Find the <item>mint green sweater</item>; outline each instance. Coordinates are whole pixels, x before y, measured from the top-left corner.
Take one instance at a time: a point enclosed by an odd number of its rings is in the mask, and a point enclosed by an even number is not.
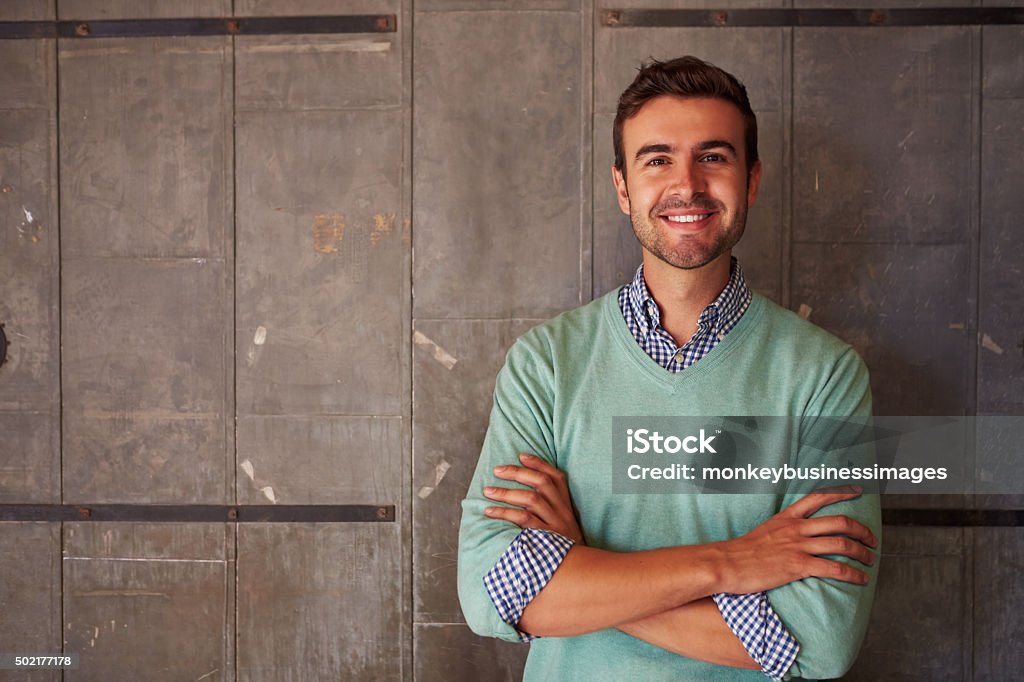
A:
[[[853,349],[826,332],[757,294],[740,322],[721,343],[696,364],[676,375],[665,371],[642,351],[625,325],[614,291],[587,305],[561,315],[529,331],[514,344],[497,379],[490,422],[480,458],[463,507],[459,548],[459,596],[468,625],[477,634],[518,642],[516,630],[500,618],[481,581],[521,530],[511,523],[484,517],[483,508],[496,504],[482,495],[484,485],[515,486],[492,475],[493,466],[515,463],[518,452],[537,454],[565,472],[588,546],[623,552],[712,542],[739,537],[798,498],[779,495],[739,495],[612,494],[611,437],[613,416],[684,416],[785,415],[869,416],[870,396],[867,369]],[[717,666],[673,654],[612,628],[576,637],[533,640],[524,677],[528,680],[768,680],[761,672]],[[768,591],[770,603],[802,647],[790,677],[827,678],[841,676],[855,659],[867,625],[877,573],[877,560],[867,587],[812,577]],[[882,526],[877,495],[825,507],[818,515],[847,514],[866,524],[880,539]]]

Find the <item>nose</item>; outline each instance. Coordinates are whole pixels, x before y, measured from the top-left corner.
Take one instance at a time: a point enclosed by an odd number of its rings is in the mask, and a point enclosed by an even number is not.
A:
[[[673,169],[670,185],[668,189],[668,195],[677,198],[685,203],[689,203],[706,192],[706,179],[698,163],[692,162],[688,163],[677,163]]]

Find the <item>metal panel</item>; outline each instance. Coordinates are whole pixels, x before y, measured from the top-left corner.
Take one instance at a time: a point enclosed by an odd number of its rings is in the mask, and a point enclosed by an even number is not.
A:
[[[581,33],[578,16],[536,12],[496,13],[428,13],[417,16],[414,74],[414,156],[416,163],[413,185],[415,223],[414,308],[416,317],[545,317],[578,305],[585,293],[581,291],[581,82]]]
[[[784,86],[788,31],[776,28],[722,28],[709,31],[704,29],[652,28],[622,28],[618,29],[599,29],[595,39],[595,49],[605,67],[594,71],[595,112],[614,114],[619,96],[634,78],[641,62],[650,58],[665,60],[689,54],[695,55],[732,73],[746,86],[754,112],[781,111],[784,105]]]
[[[758,112],[759,155],[763,166],[762,180],[757,201],[749,213],[747,225],[744,235],[734,252],[742,266],[750,287],[777,302],[781,302],[782,288],[782,263],[784,238],[789,232],[785,229],[786,217],[785,208],[789,200],[787,191],[790,181],[789,174],[784,171],[788,145],[789,129],[782,111]]]
[[[0,502],[41,502],[60,501],[58,398],[59,385],[58,250],[58,232],[56,224],[56,128],[53,110],[55,92],[50,88],[48,110],[0,110],[0,293],[0,323],[7,341],[6,359],[0,369],[0,433],[4,434],[0,448]],[[35,71],[48,72],[52,67],[52,41],[48,41],[51,57],[40,55]]]
[[[56,502],[60,500],[60,437],[58,419],[55,414],[30,412],[26,409],[13,412],[0,412],[0,491],[0,503],[39,503]]]
[[[184,17],[210,17],[231,15],[231,0],[160,0],[160,2],[140,2],[136,0],[58,0],[59,19],[63,20],[80,19],[130,19]]]
[[[1021,608],[1021,568],[1024,564],[1024,529],[1018,528],[1000,529],[975,529],[974,534],[974,611],[976,634],[974,641],[974,662],[976,679],[1011,679],[1019,675],[1024,665],[1024,649],[1020,645],[1016,633],[1024,632],[1024,612]]]
[[[964,7],[969,7],[981,3],[970,0],[966,1],[962,0],[912,0],[908,2],[904,0],[794,0],[793,7],[798,8],[807,8],[811,9],[824,8],[874,9],[891,8]]]
[[[0,6],[0,21],[40,21],[53,20],[55,16],[55,0],[5,0]]]
[[[1004,27],[987,27],[983,29],[983,95],[986,100],[997,98],[1024,98],[1024,27],[1008,26]]]
[[[402,116],[399,110],[372,111],[248,113],[238,118],[238,272],[237,297],[238,411],[259,414],[314,414],[401,415],[403,275],[407,233],[400,206]]]
[[[0,588],[0,645],[5,653],[59,653],[61,649],[60,592],[60,544],[59,525],[44,523],[0,523]],[[61,680],[60,670],[18,671],[0,671],[0,682]]]
[[[226,453],[231,452],[231,369],[228,341],[230,312],[226,289],[228,276],[222,261],[199,259],[113,259],[67,258],[63,267],[64,491],[67,502],[224,502],[228,491]]]
[[[787,7],[787,3],[782,0],[687,0],[684,4],[678,0],[611,0],[600,4],[595,14],[598,24],[598,30],[603,30],[604,10],[632,9],[649,10],[707,9],[734,8],[752,9],[757,8],[778,8]],[[689,52],[679,52],[676,56],[684,54],[695,54],[699,57],[701,53]]]
[[[593,297],[597,297],[628,282],[642,260],[642,251],[631,226],[630,218],[621,211],[616,200],[612,171],[613,157],[612,132],[614,113],[594,113],[593,146],[593,223]]]
[[[461,504],[476,465],[490,413],[495,378],[513,341],[541,320],[490,320],[460,321],[416,320],[413,374],[415,391],[413,434],[413,488],[416,495],[413,501],[414,599],[416,620],[422,622],[463,622],[456,592],[456,561]],[[509,453],[511,463],[517,453]]]
[[[237,62],[236,70],[237,102],[239,109],[320,109],[362,107],[376,107],[400,104],[402,92],[401,61],[401,39],[396,33],[375,35],[359,35],[248,37],[236,38]],[[340,78],[308,77],[311,73],[328,74],[345,74]]]
[[[841,242],[866,242],[966,243],[969,239],[975,151],[968,133],[950,135],[950,131],[969,131],[972,124],[972,44],[978,29],[947,27],[940,28],[834,29],[800,29],[794,37],[794,97],[793,230],[796,241]]]
[[[8,340],[7,359],[0,368],[0,410],[49,410],[57,398],[57,344],[58,338],[57,294],[58,232],[56,221],[55,125],[52,113],[47,111],[0,110],[0,293],[0,319]]]
[[[1020,216],[1024,208],[1021,190],[1024,185],[1024,98],[1012,100],[984,100],[983,105],[982,149],[980,276],[979,306],[978,411],[1011,414],[1024,414],[1024,287],[1024,243],[1021,238]]]
[[[272,524],[238,527],[238,678],[251,681],[296,682],[317,679],[354,679],[392,680],[402,678],[402,640],[398,637],[403,620],[400,529],[397,524],[340,524],[336,525]]]
[[[220,524],[66,524],[64,568],[65,651],[80,653],[80,667],[65,672],[65,680],[122,680],[127,675],[148,680],[233,679],[230,651],[232,636],[229,600],[230,569],[225,553],[227,530]]]
[[[397,504],[401,499],[402,461],[402,419],[397,417],[275,417],[240,417],[238,424],[238,482],[237,499],[240,504],[265,504],[269,502],[287,504]]]
[[[796,244],[793,248],[793,307],[804,305],[811,307],[810,320],[855,346],[871,370],[875,415],[959,415],[969,411],[967,391],[969,368],[963,361],[973,340],[968,338],[969,246],[949,245]]]
[[[335,0],[234,0],[234,11],[237,16],[290,16],[313,15],[397,13],[401,5],[400,0],[346,0],[343,4]],[[398,30],[404,30],[401,25]]]
[[[416,12],[433,11],[499,10],[510,11],[542,10],[547,11],[568,11],[573,12],[581,10],[581,0],[419,0],[415,5]]]
[[[970,565],[971,559],[969,531],[921,528],[905,529],[886,527],[883,534],[883,550],[873,611],[864,644],[854,667],[844,679],[863,681],[902,679],[955,680],[971,679],[971,626],[969,620],[972,606]]]
[[[231,72],[230,37],[195,38],[104,39],[62,42],[60,52],[61,80],[62,245],[65,255],[143,256],[224,257],[231,237]]]
[[[53,110],[53,104],[55,73],[54,40],[33,39],[31,40],[0,40],[0,63],[3,67],[0,71],[0,90],[3,94],[2,109],[36,109]]]
[[[526,657],[530,646],[491,638],[483,638],[472,633],[467,626],[459,624],[416,624],[414,634],[415,682],[450,682],[458,680],[472,680],[476,682],[513,682],[522,680]]]

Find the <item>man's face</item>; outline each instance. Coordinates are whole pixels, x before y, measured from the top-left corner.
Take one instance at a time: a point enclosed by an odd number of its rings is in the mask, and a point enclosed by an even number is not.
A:
[[[623,143],[625,175],[612,168],[620,208],[630,216],[634,231],[645,252],[645,263],[652,256],[675,267],[686,269],[699,268],[730,252],[743,234],[748,209],[755,201],[761,175],[760,162],[755,163],[748,174],[745,155],[743,118],[738,108],[725,100],[709,98],[684,98],[666,95],[648,101],[636,115],[623,123]]]

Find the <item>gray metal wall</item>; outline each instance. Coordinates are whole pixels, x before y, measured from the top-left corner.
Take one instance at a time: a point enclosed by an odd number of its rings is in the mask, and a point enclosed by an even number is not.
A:
[[[518,676],[527,648],[472,636],[463,623],[454,589],[459,510],[485,429],[494,377],[511,342],[531,325],[623,283],[638,263],[639,250],[612,194],[610,128],[617,96],[644,57],[695,53],[741,75],[759,116],[766,181],[739,254],[755,288],[854,343],[871,369],[880,414],[1024,414],[1024,231],[1024,30],[1019,26],[844,28],[610,28],[587,0],[175,0],[4,0],[0,20],[396,13],[398,32],[354,35],[0,40],[0,316],[12,346],[0,373],[0,504],[391,504],[398,510],[394,523],[0,523],[0,652],[79,651],[75,680],[505,679]],[[1019,528],[890,528],[868,641],[850,679],[1010,679],[1024,666],[1023,536]],[[1020,499],[888,500],[891,506],[1020,506]],[[705,7],[826,7],[831,2],[722,1]],[[0,679],[59,680],[59,672],[0,673]],[[683,7],[668,0],[622,0],[614,7]]]

